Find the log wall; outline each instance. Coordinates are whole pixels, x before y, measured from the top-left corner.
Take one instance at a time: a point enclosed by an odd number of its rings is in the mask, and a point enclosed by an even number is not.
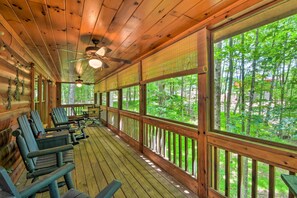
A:
[[[34,95],[31,90],[31,76],[34,72],[33,65],[36,64],[32,55],[23,44],[19,37],[3,19],[0,14],[0,43],[1,47],[0,52],[0,122],[0,165],[8,170],[13,181],[16,182],[19,177],[22,173],[25,167],[22,160],[14,138],[11,134],[12,131],[18,128],[17,117],[22,114],[27,114],[31,109],[31,99]],[[41,72],[40,67],[35,67],[37,71]],[[16,93],[19,93],[19,97],[15,97]],[[17,72],[18,74],[18,82],[17,79]]]

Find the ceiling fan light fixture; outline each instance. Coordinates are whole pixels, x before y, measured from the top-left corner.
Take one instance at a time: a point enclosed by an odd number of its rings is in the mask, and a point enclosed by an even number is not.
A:
[[[83,82],[84,81],[80,79],[80,77],[79,75],[77,80],[75,80],[76,87],[77,86],[78,87],[82,87]]]
[[[97,59],[90,59],[89,61],[89,65],[94,68],[96,69],[102,67],[103,63],[101,60]]]

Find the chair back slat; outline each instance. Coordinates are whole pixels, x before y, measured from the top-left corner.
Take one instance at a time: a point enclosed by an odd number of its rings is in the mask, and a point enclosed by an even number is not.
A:
[[[1,188],[0,194],[1,192],[5,192],[11,195],[16,197],[20,197],[20,194],[18,192],[7,172],[3,167],[0,167],[0,190]]]
[[[18,122],[20,128],[22,132],[22,136],[24,137],[25,141],[27,144],[29,151],[29,152],[38,151],[39,149],[31,128],[31,127],[26,115],[23,115],[17,118]]]
[[[39,133],[44,134],[45,134],[45,132],[42,121],[40,117],[38,112],[36,111],[31,111],[31,119],[32,119],[35,126],[35,127]]]

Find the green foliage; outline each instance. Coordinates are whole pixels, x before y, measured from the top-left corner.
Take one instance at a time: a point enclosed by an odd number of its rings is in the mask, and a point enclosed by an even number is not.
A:
[[[214,92],[215,104],[215,129],[272,141],[296,146],[297,140],[297,90],[296,86],[297,82],[297,34],[296,30],[297,22],[297,15],[295,15],[232,37],[232,46],[230,42],[231,37],[214,44],[215,74],[216,83]],[[262,197],[268,197],[269,165],[264,163],[258,162],[258,195]],[[243,182],[247,186],[243,185],[243,197],[247,197],[251,196],[251,186],[252,182],[251,173],[252,159],[243,159],[243,168],[247,171],[243,171]],[[288,193],[288,189],[281,180],[280,174],[287,172],[276,167],[275,172],[275,193],[276,197],[286,197]],[[219,191],[224,193],[225,178],[225,153],[220,151],[219,158]],[[236,180],[230,179],[231,185],[230,197],[236,197]],[[232,158],[230,165],[231,172],[236,169],[236,163],[232,163]]]
[[[220,120],[215,128],[221,130],[287,144],[296,144],[297,129],[296,125],[297,121],[297,89],[296,85],[297,79],[297,34],[296,30],[297,22],[297,15],[295,15],[232,37],[233,44],[230,46],[229,38],[214,44],[214,50],[215,66],[221,72],[215,74],[221,78],[219,84],[220,90],[215,90],[216,98],[220,98],[220,102],[214,108],[219,109],[220,115],[216,115],[215,118]],[[231,96],[231,101],[228,101],[228,95]],[[230,89],[230,82],[233,82]],[[250,95],[253,90],[253,97]]]
[[[109,97],[110,95],[109,99],[110,97],[109,103],[110,108],[111,107],[118,108],[118,91],[110,91],[110,94]]]
[[[93,104],[94,102],[94,85],[89,85],[83,84],[82,87],[77,87],[75,84],[71,83],[62,83],[61,86],[61,104]]]
[[[185,76],[167,79],[162,80],[150,83],[147,84],[147,114],[150,115],[177,121],[197,125],[198,123],[198,103],[197,88],[198,82],[197,75],[189,75]]]
[[[105,92],[103,93],[102,94],[102,105],[105,106],[107,105],[107,93]]]
[[[136,112],[139,112],[139,86],[132,86],[134,87],[123,88],[122,93],[122,109],[125,110]]]

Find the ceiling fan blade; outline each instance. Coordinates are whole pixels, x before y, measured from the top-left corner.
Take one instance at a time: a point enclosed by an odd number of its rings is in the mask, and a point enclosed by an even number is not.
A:
[[[84,53],[83,52],[79,52],[65,49],[58,49],[62,51],[74,53],[84,55]]]
[[[103,61],[103,66],[101,67],[105,68],[109,68],[109,65],[104,62]]]
[[[110,61],[117,62],[125,64],[131,64],[131,61],[129,60],[122,59],[118,58],[110,57],[105,56],[104,58]]]
[[[76,59],[67,61],[67,63],[77,62],[85,60],[87,60],[87,58],[79,58],[81,59]]]

